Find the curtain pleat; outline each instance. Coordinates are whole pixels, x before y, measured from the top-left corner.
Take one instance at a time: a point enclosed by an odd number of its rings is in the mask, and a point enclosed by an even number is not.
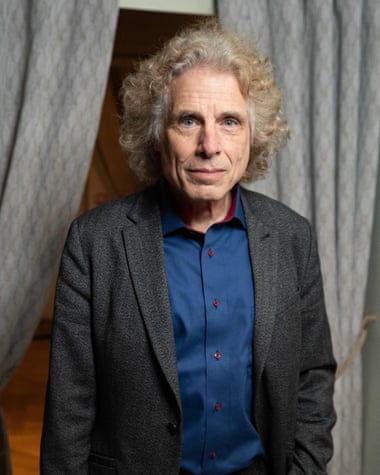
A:
[[[118,12],[118,0],[11,0],[0,0],[0,250],[0,391],[10,378],[30,343],[48,294],[68,226],[79,205],[95,141],[110,62]]]

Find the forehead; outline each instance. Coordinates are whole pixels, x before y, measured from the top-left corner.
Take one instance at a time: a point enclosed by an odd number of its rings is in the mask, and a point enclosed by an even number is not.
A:
[[[237,80],[233,74],[219,71],[206,67],[197,67],[186,71],[173,80],[171,86],[171,95],[172,109],[182,108],[187,106],[208,107],[211,105],[215,107],[228,107],[234,109],[246,109],[246,101],[241,92],[239,84]]]

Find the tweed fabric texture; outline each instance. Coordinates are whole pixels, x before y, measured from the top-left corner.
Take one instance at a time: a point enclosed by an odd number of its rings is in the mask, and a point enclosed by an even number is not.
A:
[[[52,352],[41,453],[41,475],[56,473],[112,473],[177,475],[180,467],[182,428],[182,416],[172,319],[166,278],[161,221],[157,192],[154,188],[93,209],[73,222],[62,258],[56,296],[56,309],[52,339]],[[254,384],[255,392],[254,410],[256,425],[268,459],[268,472],[274,475],[323,473],[332,453],[331,428],[335,422],[332,398],[335,366],[325,308],[318,256],[314,235],[308,222],[285,206],[261,195],[242,190],[241,196],[246,220],[251,262],[255,284]],[[298,400],[307,400],[307,404],[299,405]]]

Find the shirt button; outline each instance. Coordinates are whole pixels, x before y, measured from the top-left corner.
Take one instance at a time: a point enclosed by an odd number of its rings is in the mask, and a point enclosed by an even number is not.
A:
[[[214,354],[214,358],[217,360],[220,360],[222,356],[220,352],[218,351],[217,350]]]
[[[221,403],[216,403],[214,407],[216,411],[220,411],[222,408],[222,407]]]
[[[217,457],[217,452],[214,451],[210,453],[210,458],[212,459],[216,459]]]
[[[215,252],[211,249],[208,250],[208,255],[209,257],[213,257],[214,253]]]
[[[219,304],[219,300],[218,299],[214,299],[213,302],[213,306],[216,308],[218,308]]]

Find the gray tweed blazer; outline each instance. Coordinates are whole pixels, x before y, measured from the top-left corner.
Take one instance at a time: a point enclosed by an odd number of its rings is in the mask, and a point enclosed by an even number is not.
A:
[[[164,262],[163,241],[156,187],[92,210],[73,222],[64,249],[57,286],[49,378],[41,450],[41,475],[76,474],[178,475],[181,456],[182,417],[174,341]],[[327,462],[332,454],[331,430],[336,420],[332,402],[335,366],[325,306],[316,244],[307,221],[283,205],[259,194],[242,190],[243,205],[246,217],[255,288],[254,374],[254,398],[253,417],[265,450],[266,474],[325,474]],[[248,468],[246,474],[262,473]]]

